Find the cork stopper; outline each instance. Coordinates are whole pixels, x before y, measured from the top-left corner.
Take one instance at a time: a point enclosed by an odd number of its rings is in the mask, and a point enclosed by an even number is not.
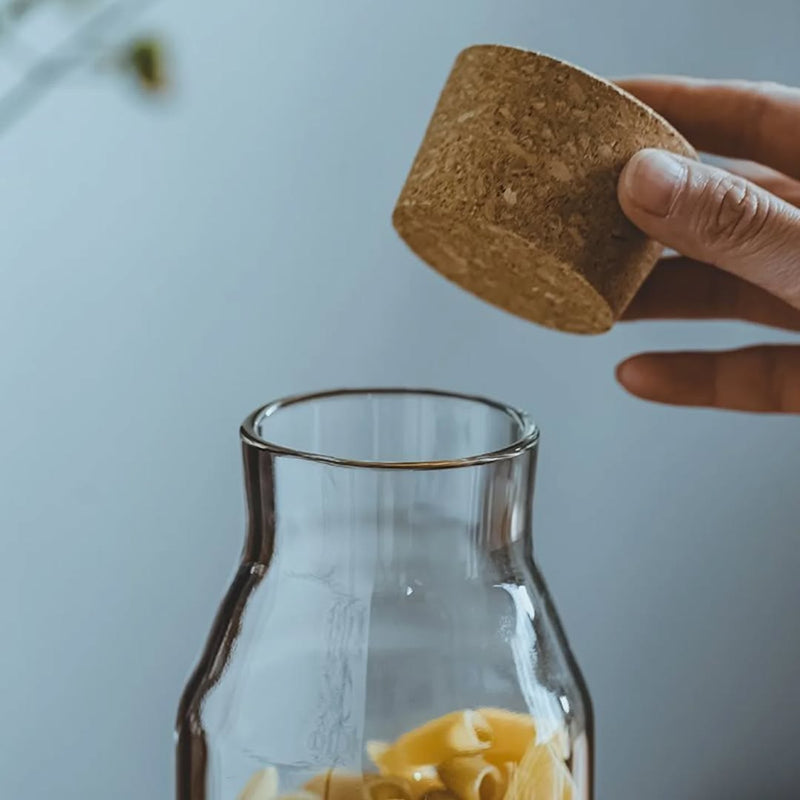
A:
[[[504,46],[475,46],[459,54],[392,216],[395,228],[413,251],[445,277],[485,300],[523,318],[559,330],[585,334],[606,332],[620,317],[663,251],[629,222],[617,202],[616,185],[623,166],[640,148],[655,147],[696,158],[695,150],[665,120],[635,98],[610,83],[554,58]]]

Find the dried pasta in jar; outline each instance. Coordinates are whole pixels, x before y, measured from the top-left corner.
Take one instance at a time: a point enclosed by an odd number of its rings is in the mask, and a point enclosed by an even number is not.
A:
[[[503,766],[508,762],[517,763],[522,759],[528,748],[536,740],[536,726],[532,716],[526,714],[493,708],[481,708],[478,713],[486,720],[491,730],[492,741],[491,746],[484,755],[487,760],[499,767]]]
[[[519,764],[508,788],[505,800],[531,800],[531,798],[543,798],[547,800],[577,800],[572,776],[557,750],[550,744],[532,745]]]
[[[304,790],[323,800],[415,800],[409,781],[401,777],[355,773],[342,770],[329,770],[325,775],[316,776],[306,783]]]
[[[278,773],[276,769],[270,766],[256,772],[250,779],[238,797],[238,800],[276,800],[278,792]]]
[[[465,710],[451,713],[433,720],[399,737],[394,744],[382,747],[373,743],[370,754],[383,774],[405,774],[416,766],[438,765],[455,757],[475,755],[489,748],[492,742],[491,727],[478,711]]]
[[[320,795],[309,791],[299,790],[301,791],[292,792],[280,795],[278,800],[320,800]]]
[[[392,743],[375,741],[367,742],[366,751],[378,770],[374,774],[332,769],[309,780],[302,789],[292,793],[278,794],[278,772],[271,766],[254,774],[237,800],[577,800],[575,782],[566,762],[570,751],[569,733],[563,722],[547,718],[535,719],[529,714],[488,707],[453,712],[432,720],[400,736]]]
[[[505,779],[499,769],[481,756],[453,758],[439,765],[438,770],[440,776],[447,789],[457,796],[461,800],[502,800],[506,789]]]

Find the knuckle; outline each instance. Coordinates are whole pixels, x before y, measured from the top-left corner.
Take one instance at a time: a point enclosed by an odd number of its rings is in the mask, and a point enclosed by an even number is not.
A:
[[[697,223],[701,237],[709,244],[740,247],[757,240],[774,215],[774,209],[768,193],[762,192],[746,181],[731,175],[722,175],[707,182],[702,189]]]

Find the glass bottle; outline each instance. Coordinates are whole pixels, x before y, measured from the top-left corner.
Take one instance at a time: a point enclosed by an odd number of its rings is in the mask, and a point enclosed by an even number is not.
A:
[[[440,392],[385,389],[330,392],[275,402],[250,415],[241,428],[249,522],[241,562],[181,701],[177,724],[177,799],[186,800],[590,800],[592,793],[592,716],[588,694],[532,555],[531,517],[538,431],[525,414],[485,399]]]

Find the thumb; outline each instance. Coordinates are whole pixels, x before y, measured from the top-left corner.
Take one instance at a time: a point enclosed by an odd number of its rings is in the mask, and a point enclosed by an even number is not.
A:
[[[629,219],[652,238],[690,258],[717,266],[764,288],[800,308],[800,210],[747,180],[718,168],[658,150],[643,150],[633,157],[622,172],[618,188],[619,201]]]

